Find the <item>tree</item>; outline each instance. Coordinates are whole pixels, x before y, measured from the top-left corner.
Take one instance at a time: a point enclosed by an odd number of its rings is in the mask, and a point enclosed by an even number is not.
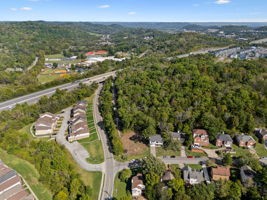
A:
[[[184,183],[183,179],[179,178],[174,178],[176,179],[173,179],[168,182],[168,186],[173,189],[174,192],[175,190],[175,193],[179,193],[180,194],[185,192]]]
[[[68,195],[63,191],[61,191],[55,195],[54,200],[68,200]]]
[[[127,182],[127,181],[132,175],[132,173],[130,169],[126,169],[122,170],[119,174],[119,177],[121,181]]]
[[[223,161],[224,165],[229,166],[231,166],[233,161],[231,155],[232,154],[226,153],[223,158]]]

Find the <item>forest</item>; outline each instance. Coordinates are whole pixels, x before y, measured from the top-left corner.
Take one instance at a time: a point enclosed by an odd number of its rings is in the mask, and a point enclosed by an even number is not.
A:
[[[267,123],[267,101],[266,97],[267,87],[266,75],[267,69],[267,63],[266,59],[249,61],[234,60],[233,62],[227,63],[218,62],[211,56],[205,55],[173,60],[170,62],[161,59],[153,58],[147,58],[137,63],[131,63],[131,67],[127,70],[121,71],[115,81],[115,85],[117,93],[118,111],[120,122],[120,126],[122,130],[134,130],[145,138],[156,133],[163,134],[167,132],[181,130],[190,135],[193,128],[203,128],[209,131],[211,141],[214,141],[217,133],[224,131],[232,135],[239,133],[252,133],[255,127],[266,127]]]

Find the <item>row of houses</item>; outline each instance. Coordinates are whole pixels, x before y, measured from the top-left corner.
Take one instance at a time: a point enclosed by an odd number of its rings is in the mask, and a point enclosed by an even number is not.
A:
[[[202,147],[202,146],[206,147],[210,145],[209,139],[209,135],[207,131],[203,129],[194,129],[192,133],[193,137],[193,146],[196,147]],[[236,144],[240,147],[249,147],[247,148],[253,147],[257,144],[256,143],[255,139],[251,136],[246,134],[239,134],[235,136],[236,142]],[[218,147],[223,147],[230,148],[232,147],[233,141],[232,137],[228,134],[223,133],[219,133],[217,136],[215,145]],[[163,144],[163,140],[161,136],[162,135],[157,134],[155,135],[154,135],[149,138],[149,142],[150,146],[162,146]],[[260,140],[267,141],[267,130],[265,129],[255,129],[255,134]],[[171,138],[175,140],[180,140],[182,143],[184,140],[184,134],[178,131],[177,133],[171,133]]]
[[[69,142],[71,142],[85,138],[89,137],[90,133],[89,132],[88,126],[86,113],[87,107],[87,102],[85,101],[80,101],[75,105],[71,111],[71,117],[69,121],[68,134],[67,138]]]
[[[20,177],[15,170],[12,169],[7,166],[1,161],[0,162],[0,199],[3,200],[35,200],[34,196],[24,187],[24,185],[23,181]]]
[[[210,184],[212,180],[213,181],[226,180],[230,180],[231,173],[230,168],[231,167],[219,166],[210,168],[209,170],[204,166],[201,170],[193,169],[189,166],[187,166],[182,169],[183,175],[183,179],[186,185],[192,185],[199,184],[203,182]],[[245,165],[240,168],[240,175],[241,183],[246,187],[250,187],[255,185],[254,178],[256,174],[256,172],[252,170],[249,166]],[[137,197],[141,196],[145,189],[145,186],[143,180],[143,176],[140,172],[136,176],[132,177],[131,182],[131,187],[132,195],[133,197]],[[174,179],[174,175],[172,174],[171,170],[166,170],[161,178],[161,182],[167,182],[173,179]]]

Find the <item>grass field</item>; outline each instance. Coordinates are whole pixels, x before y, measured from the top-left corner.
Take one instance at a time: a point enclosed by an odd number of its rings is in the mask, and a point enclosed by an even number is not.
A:
[[[10,167],[14,169],[20,174],[22,175],[22,176],[30,186],[31,188],[39,199],[40,200],[52,200],[52,196],[50,191],[42,184],[39,181],[39,174],[38,172],[32,164],[26,161],[15,156],[11,155],[0,149],[0,157],[3,162]]]
[[[204,153],[197,152],[193,152],[190,150],[186,149],[186,155],[189,156],[193,156],[198,157],[207,156],[206,153],[202,152]]]
[[[79,174],[81,179],[86,186],[90,186],[92,189],[92,195],[91,199],[98,199],[102,177],[102,173],[100,172],[89,172],[79,167],[77,163],[73,160],[72,156],[68,153],[67,155],[68,155],[67,159],[68,159],[72,162],[74,166],[74,170]]]
[[[234,156],[239,157],[239,156],[247,154],[249,151],[250,150],[240,147],[236,146],[238,145],[233,144],[232,147],[236,152],[236,154],[234,154]]]
[[[188,164],[187,166],[191,167],[193,169],[197,170],[201,170],[202,168],[202,166],[198,164]]]
[[[114,185],[114,189],[113,194],[114,198],[119,199],[124,197],[127,196],[127,192],[126,194],[127,189],[127,185],[126,183],[121,181],[118,177],[118,174],[120,173],[118,173],[115,178]]]
[[[61,54],[54,54],[50,55],[45,55],[45,58],[52,59],[60,58],[64,58],[65,57]]]
[[[180,151],[168,150],[166,150],[161,147],[157,147],[156,150],[156,155],[157,157],[164,156],[180,156],[181,152],[180,154]]]
[[[258,143],[257,142],[255,149],[259,157],[266,157],[267,155],[267,149],[265,149],[264,144]]]

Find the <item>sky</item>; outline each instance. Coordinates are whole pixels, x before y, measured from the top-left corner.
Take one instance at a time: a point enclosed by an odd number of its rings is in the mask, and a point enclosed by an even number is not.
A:
[[[25,21],[29,20],[62,21],[72,21],[111,22],[267,22],[267,0],[0,0],[0,21]]]

